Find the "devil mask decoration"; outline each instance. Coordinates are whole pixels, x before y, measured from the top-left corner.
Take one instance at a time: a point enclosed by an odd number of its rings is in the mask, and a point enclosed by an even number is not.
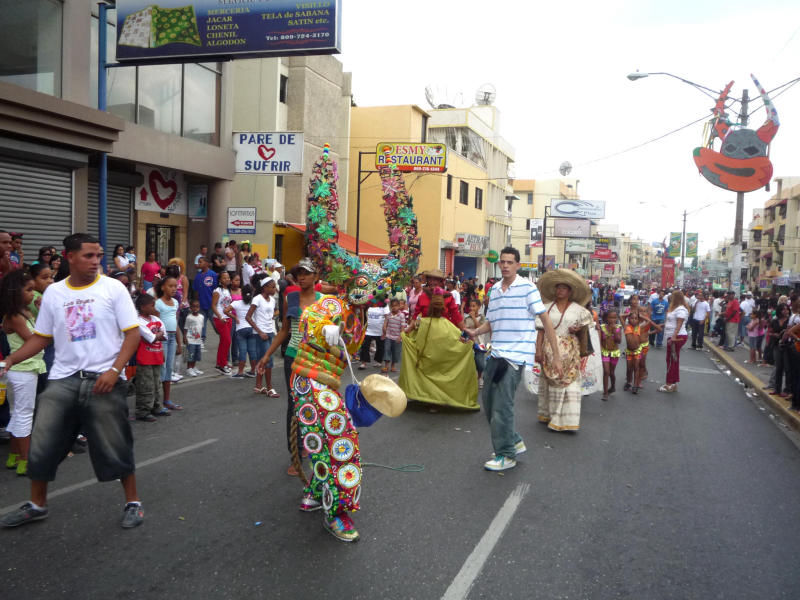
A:
[[[757,130],[739,128],[733,130],[727,116],[725,102],[734,81],[729,83],[720,95],[713,111],[714,115],[706,146],[694,149],[694,160],[701,174],[711,183],[724,189],[740,192],[753,191],[769,183],[773,172],[773,167],[769,157],[769,144],[777,132],[779,125],[777,112],[764,89],[755,77],[751,76],[762,97],[767,114],[767,121]],[[721,139],[720,151],[714,151],[713,146],[715,138]]]

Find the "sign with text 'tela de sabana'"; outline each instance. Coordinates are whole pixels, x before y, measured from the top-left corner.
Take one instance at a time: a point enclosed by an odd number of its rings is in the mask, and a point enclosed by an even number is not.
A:
[[[237,173],[277,175],[302,174],[303,170],[303,158],[304,136],[303,132],[234,132],[233,137],[233,148],[236,153],[235,164],[235,169]]]
[[[218,59],[266,57],[296,54],[333,54],[341,51],[341,0],[300,1],[274,0],[117,0],[117,61],[131,63],[209,61]]]

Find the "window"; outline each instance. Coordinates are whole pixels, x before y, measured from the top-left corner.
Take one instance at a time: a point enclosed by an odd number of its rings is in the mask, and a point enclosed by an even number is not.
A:
[[[527,201],[528,205],[533,205],[534,203],[534,196],[533,192],[529,192],[528,194],[527,192]]]
[[[446,195],[447,199],[452,199],[452,187],[453,179],[452,175],[447,174],[447,182]]]
[[[421,142],[425,143],[427,140],[428,120],[429,120],[428,116],[423,115],[422,119],[421,136]]]
[[[464,205],[468,205],[469,187],[468,183],[464,181],[460,181],[460,193],[459,202]]]
[[[276,183],[277,187],[284,187],[284,176],[279,175],[277,176],[276,177]]]
[[[282,103],[287,103],[288,77],[284,75],[280,75],[279,96],[279,101]]]
[[[23,2],[7,0],[0,0],[0,11],[2,15],[0,22],[0,81],[18,85],[38,92],[61,97],[62,25],[63,2],[57,0],[27,0]]]
[[[475,208],[481,210],[483,205],[483,189],[476,187],[475,190]]]
[[[530,256],[531,254],[531,249],[530,245],[525,244],[525,254],[526,256]]]
[[[168,133],[182,136],[213,145],[219,145],[221,85],[221,68],[219,63],[188,63],[183,65],[179,64],[118,67],[107,69],[107,111],[123,119]],[[91,17],[90,100],[92,107],[97,107],[97,59],[98,18]],[[108,10],[108,33],[107,59],[109,63],[115,63],[115,28],[116,10]]]

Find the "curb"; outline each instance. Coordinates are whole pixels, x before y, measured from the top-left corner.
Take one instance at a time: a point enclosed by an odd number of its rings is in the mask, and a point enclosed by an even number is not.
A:
[[[707,342],[706,345],[719,360],[727,365],[730,370],[735,373],[737,377],[746,382],[759,396],[763,400],[791,426],[795,431],[800,431],[800,415],[789,410],[790,402],[769,394],[763,389],[764,383],[737,362],[725,351],[721,349],[715,344]]]

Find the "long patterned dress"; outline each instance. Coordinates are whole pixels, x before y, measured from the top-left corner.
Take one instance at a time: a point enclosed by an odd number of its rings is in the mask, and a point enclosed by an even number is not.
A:
[[[338,325],[349,352],[355,355],[364,337],[363,326],[343,300],[330,296],[325,296],[304,310],[300,322],[301,341],[293,364],[290,384],[303,447],[310,455],[312,472],[304,492],[311,495],[321,503],[329,518],[359,509],[362,474],[357,431],[353,424],[342,395],[338,392],[341,374],[346,366],[346,358],[341,348],[328,346],[322,332],[324,325]]]
[[[554,302],[544,304],[555,328],[555,332],[562,350],[562,364],[566,371],[561,381],[555,382],[544,375],[540,378],[538,400],[538,420],[548,424],[549,428],[557,431],[578,430],[580,425],[581,397],[582,393],[580,371],[577,365],[579,363],[577,337],[569,333],[569,327],[593,325],[591,312],[571,301],[563,315]],[[565,351],[574,354],[570,356],[573,367],[569,368],[569,361],[565,361]],[[541,319],[537,317],[536,322],[537,331],[544,329]]]

